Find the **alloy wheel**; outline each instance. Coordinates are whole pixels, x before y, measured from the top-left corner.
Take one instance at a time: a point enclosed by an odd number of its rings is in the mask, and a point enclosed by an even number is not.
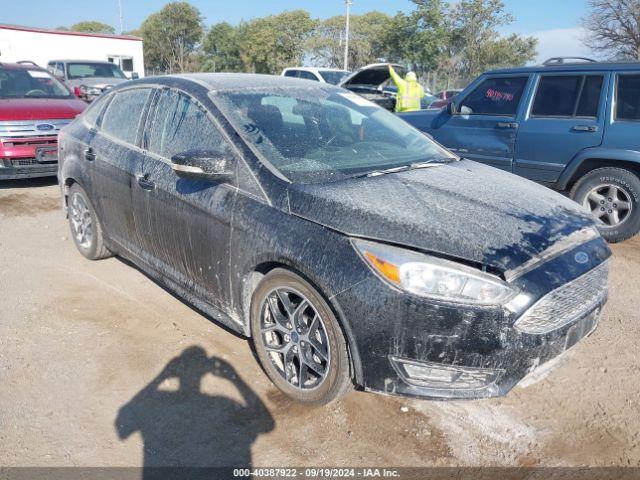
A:
[[[91,212],[87,204],[82,195],[76,192],[72,195],[70,205],[70,217],[74,235],[77,243],[80,247],[87,250],[91,247],[93,239],[93,225]]]
[[[330,347],[324,322],[311,302],[297,291],[288,287],[274,289],[266,296],[260,311],[260,332],[267,356],[274,367],[287,382],[297,388],[307,390],[317,388],[327,377],[330,365]]]
[[[619,186],[611,184],[604,184],[595,187],[588,192],[582,205],[589,210],[595,217],[603,221],[606,228],[613,228],[618,226],[625,222],[630,216],[633,206],[629,192]]]

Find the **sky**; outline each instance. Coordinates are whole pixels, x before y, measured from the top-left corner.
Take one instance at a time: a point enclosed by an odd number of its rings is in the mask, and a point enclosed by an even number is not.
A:
[[[503,29],[504,33],[515,33],[532,35],[539,39],[539,49],[538,61],[554,56],[587,56],[591,53],[582,44],[580,38],[585,34],[580,27],[580,20],[586,13],[586,0],[503,0],[507,10],[515,16],[516,21]],[[0,0],[0,23],[14,24],[46,28],[54,28],[58,26],[69,26],[81,20],[97,20],[114,26],[119,30],[118,0],[57,0],[53,9],[51,0],[33,0],[18,2],[11,0]],[[344,0],[240,0],[236,1],[208,0],[189,0],[201,11],[207,25],[223,21],[234,24],[240,21],[293,9],[304,8],[314,17],[323,18],[344,13]],[[168,1],[158,0],[120,0],[122,4],[125,31],[137,28],[147,16],[161,9]],[[408,0],[353,0],[352,12],[357,14],[372,10],[394,14],[398,11],[410,11],[413,4]],[[2,8],[2,4],[10,4],[10,8]]]

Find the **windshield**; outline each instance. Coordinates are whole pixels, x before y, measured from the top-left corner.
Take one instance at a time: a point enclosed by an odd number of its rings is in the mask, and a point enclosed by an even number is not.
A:
[[[311,88],[295,87],[217,91],[212,96],[239,133],[260,156],[291,181],[299,183],[321,183],[419,163],[452,161],[454,156],[399,118],[356,94],[337,88],[315,85]]]
[[[75,79],[95,77],[106,78],[118,78],[125,79],[126,77],[119,67],[113,64],[107,63],[69,63],[67,66],[68,79]]]
[[[346,77],[349,73],[348,71],[340,70],[324,70],[318,72],[326,82],[335,85],[339,84],[342,79]]]
[[[19,68],[21,69],[0,69],[0,98],[68,98],[72,97],[71,92],[60,82],[54,78],[47,72],[43,70],[31,70]]]

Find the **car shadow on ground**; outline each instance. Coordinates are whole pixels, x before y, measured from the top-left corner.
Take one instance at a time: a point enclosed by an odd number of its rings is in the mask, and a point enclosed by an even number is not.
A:
[[[13,189],[45,187],[56,185],[58,182],[57,177],[52,176],[50,177],[29,178],[23,179],[0,180],[0,190],[7,189]]]
[[[143,478],[148,479],[195,477],[212,478],[211,467],[251,467],[251,446],[259,434],[272,431],[276,423],[260,399],[227,362],[214,356],[208,357],[204,349],[198,346],[191,346],[170,361],[156,377],[119,410],[114,426],[120,439],[125,440],[138,431],[144,441]],[[227,380],[236,387],[242,402],[224,395],[205,393],[201,391],[201,380],[208,374]]]

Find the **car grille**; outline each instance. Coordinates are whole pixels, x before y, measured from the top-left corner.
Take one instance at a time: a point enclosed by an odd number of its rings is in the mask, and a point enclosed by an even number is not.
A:
[[[62,127],[70,123],[72,119],[56,119],[52,120],[40,120],[18,121],[0,121],[0,137],[5,143],[6,139],[17,139],[25,137],[41,137],[56,136]]]
[[[521,332],[532,334],[545,334],[574,322],[590,312],[606,299],[608,290],[607,286],[608,278],[608,262],[605,262],[585,274],[549,293],[527,310],[515,324],[515,328]]]
[[[3,162],[5,167],[12,167],[27,166],[38,165],[38,161],[34,158],[26,158],[24,159],[16,159],[4,160]]]

